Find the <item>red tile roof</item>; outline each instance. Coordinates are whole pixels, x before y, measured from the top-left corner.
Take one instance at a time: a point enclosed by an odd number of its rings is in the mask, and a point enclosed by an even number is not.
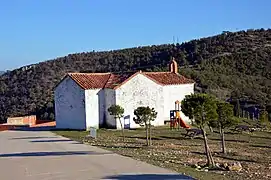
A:
[[[109,79],[105,85],[104,87],[106,88],[110,88],[113,89],[120,86],[121,85],[135,75],[135,73],[130,73],[118,74],[114,74],[112,73]]]
[[[67,75],[72,78],[78,85],[84,89],[93,89],[106,88],[115,89],[119,87],[129,80],[133,77],[140,73],[158,84],[165,86],[166,85],[188,84],[194,83],[194,81],[183,76],[175,73],[169,72],[138,72],[134,73],[113,74],[115,73],[71,73]]]
[[[143,74],[149,78],[155,81],[159,84],[163,85],[186,84],[190,84],[195,82],[191,79],[189,79],[179,74],[174,73],[170,72],[144,72]]]
[[[108,80],[111,74],[109,73],[72,73],[68,74],[81,88],[86,89],[95,89],[104,88],[104,87]]]

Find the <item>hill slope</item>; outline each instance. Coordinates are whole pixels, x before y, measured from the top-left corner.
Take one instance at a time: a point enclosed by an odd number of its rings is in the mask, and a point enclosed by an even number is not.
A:
[[[7,116],[13,116],[29,114],[36,114],[40,116],[44,119],[54,119],[53,95],[53,88],[67,72],[86,72],[115,72],[139,69],[151,71],[158,71],[167,70],[168,63],[171,56],[175,57],[180,66],[180,73],[192,78],[197,81],[197,85],[201,91],[212,93],[223,99],[232,96],[241,97],[253,100],[262,104],[271,104],[271,30],[260,29],[236,32],[224,32],[223,34],[175,45],[160,45],[134,48],[104,52],[93,52],[73,54],[53,60],[20,68],[7,73],[0,77],[0,119],[4,120]]]

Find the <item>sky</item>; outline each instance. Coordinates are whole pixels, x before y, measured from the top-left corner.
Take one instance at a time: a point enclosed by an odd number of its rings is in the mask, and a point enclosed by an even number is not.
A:
[[[181,43],[190,40],[213,35],[219,34],[223,31],[236,31],[250,29],[271,28],[271,14],[270,10],[271,4],[271,0],[0,0],[0,70],[10,70],[23,66],[79,52],[111,50],[141,46],[173,43],[173,39]]]

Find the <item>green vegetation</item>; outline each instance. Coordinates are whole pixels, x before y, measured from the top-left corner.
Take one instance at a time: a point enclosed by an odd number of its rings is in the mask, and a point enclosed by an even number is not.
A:
[[[234,115],[233,111],[233,107],[231,104],[220,101],[221,102],[217,102],[217,111],[218,117],[216,120],[212,120],[211,124],[213,125],[211,126],[218,128],[220,133],[221,139],[222,149],[222,153],[226,154],[225,136],[225,129],[233,127],[233,126],[238,124],[238,118],[235,118]]]
[[[136,124],[142,125],[140,126],[145,126],[146,136],[146,142],[147,146],[148,146],[152,145],[151,136],[151,122],[155,120],[157,116],[157,113],[154,108],[150,108],[149,106],[145,107],[141,106],[143,107],[138,107],[138,108],[134,110],[134,115],[137,117],[133,119]]]
[[[216,36],[194,40],[180,44],[175,44],[158,45],[103,52],[88,52],[73,54],[37,64],[23,67],[6,73],[0,77],[0,117],[1,121],[5,121],[8,116],[16,116],[30,114],[37,114],[40,119],[54,119],[53,94],[53,90],[66,73],[71,72],[116,72],[137,70],[156,71],[163,71],[168,70],[168,65],[170,57],[174,56],[179,66],[179,72],[187,77],[192,78],[197,82],[196,91],[212,94],[224,100],[229,97],[254,101],[267,107],[268,112],[271,112],[271,65],[270,61],[271,57],[271,30],[258,29],[236,32],[225,32]]]
[[[234,179],[238,180],[251,179],[270,179],[271,145],[270,132],[263,132],[259,131],[251,133],[236,133],[229,130],[225,130],[225,140],[227,143],[227,155],[221,154],[220,135],[216,128],[214,129],[214,133],[208,132],[208,143],[212,151],[213,157],[215,162],[220,163],[240,162],[243,168],[241,172],[225,171],[208,171],[210,172],[198,171],[195,167],[194,169],[195,164],[201,165],[206,163],[205,159],[205,155],[202,151],[202,144],[203,138],[199,137],[192,139],[185,137],[185,130],[172,130],[167,126],[162,127],[154,127],[152,130],[152,146],[145,146],[145,129],[129,130],[126,131],[126,141],[122,142],[122,131],[99,129],[97,133],[97,139],[87,138],[88,132],[80,131],[55,131],[54,133],[91,145],[100,147],[117,153],[126,156],[162,167],[168,168],[181,173],[203,180],[225,180]],[[242,122],[241,124],[247,125],[247,122]]]
[[[268,119],[268,112],[264,110],[263,111],[262,110],[260,114],[259,121],[260,125],[264,127],[269,128],[271,127],[270,121]]]
[[[216,113],[217,107],[215,99],[215,98],[206,94],[193,94],[191,95],[187,95],[183,101],[182,100],[181,106],[182,112],[191,119],[193,119],[195,123],[200,129],[202,132],[203,138],[204,140],[205,152],[207,159],[207,165],[210,166],[210,165],[214,167],[215,165],[208,143],[205,127],[211,120],[216,119],[217,119],[217,111]]]
[[[121,126],[123,138],[123,141],[125,141],[124,125],[122,123],[121,119],[124,115],[123,116],[124,112],[124,108],[119,105],[112,105],[112,106],[108,108],[108,113],[109,111],[110,115],[113,115],[116,121],[116,123],[118,119]]]

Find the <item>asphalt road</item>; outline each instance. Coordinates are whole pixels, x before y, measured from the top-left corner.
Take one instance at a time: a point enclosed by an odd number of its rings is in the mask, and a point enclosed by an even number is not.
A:
[[[107,179],[118,179],[122,180],[143,179],[192,179],[169,170],[157,167],[149,164],[134,160],[128,157],[121,156],[105,150],[95,147],[78,143],[66,138],[58,136],[50,132],[42,131],[7,131],[3,132],[0,132],[0,180],[14,180],[18,179],[23,180],[74,180]]]

